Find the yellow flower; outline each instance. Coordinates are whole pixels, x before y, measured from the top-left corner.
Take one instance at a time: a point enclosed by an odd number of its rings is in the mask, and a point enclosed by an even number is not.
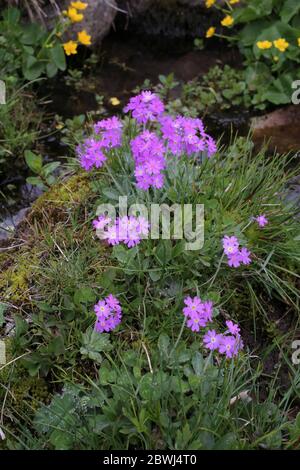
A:
[[[212,38],[210,37],[214,36],[216,29],[215,27],[210,27],[206,32],[206,38]]]
[[[235,3],[239,3],[240,0],[229,0],[229,3],[232,5],[237,4]]]
[[[232,16],[228,15],[226,17],[225,16],[221,22],[222,25],[226,27],[227,27],[231,26],[234,22],[234,20]]]
[[[63,45],[66,55],[70,55],[78,53],[77,52],[77,43],[71,40],[66,43],[63,44]]]
[[[78,22],[82,21],[84,17],[83,14],[78,13],[76,9],[74,8],[69,7],[67,14],[67,15],[73,23],[74,22]]]
[[[279,57],[278,56],[274,56],[273,58],[274,62],[278,62],[279,61]]]
[[[266,40],[262,41],[258,41],[256,44],[258,48],[262,50],[269,49],[272,47],[272,42],[268,41],[269,40]]]
[[[279,38],[273,42],[275,47],[280,51],[283,52],[289,47],[289,43],[283,38]]]
[[[205,2],[207,8],[209,8],[213,6],[215,4],[216,0],[206,0],[206,4]]]
[[[298,45],[300,48],[300,36],[298,39]]]
[[[120,104],[120,100],[116,97],[111,97],[109,101],[110,101],[110,103],[114,106],[118,106]]]
[[[81,44],[86,45],[86,46],[91,45],[91,36],[84,30],[80,31],[82,32],[78,32],[78,40]]]
[[[71,7],[72,7],[78,10],[85,10],[87,8],[88,4],[80,1],[74,1],[72,2],[71,3]]]

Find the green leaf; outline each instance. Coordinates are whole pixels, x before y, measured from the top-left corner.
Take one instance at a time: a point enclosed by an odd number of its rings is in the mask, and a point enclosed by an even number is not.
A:
[[[56,430],[51,433],[49,441],[54,446],[55,450],[69,450],[72,448],[73,440],[73,436],[67,432],[64,432],[60,430]]]
[[[136,256],[137,252],[137,247],[134,247],[130,249],[126,249],[124,246],[120,245],[115,245],[113,248],[113,256],[121,263],[126,265],[127,264]]]
[[[42,38],[44,34],[44,32],[40,26],[41,25],[39,25],[35,23],[30,23],[25,29],[21,38],[21,42],[26,45],[35,45],[39,43],[39,42]]]
[[[170,339],[169,336],[163,333],[159,335],[158,342],[158,348],[162,356],[166,357],[168,355],[168,351],[170,343]]]
[[[281,14],[280,15],[283,22],[288,23],[300,10],[300,4],[299,0],[286,0],[281,10]]]
[[[54,161],[54,162],[49,163],[43,166],[42,171],[43,175],[46,177],[47,177],[57,169],[61,164],[62,163],[58,162]]]
[[[194,369],[196,376],[201,376],[203,372],[204,364],[203,356],[197,351],[196,351],[193,356],[192,361],[192,365]]]
[[[154,271],[149,271],[149,276],[153,282],[154,282],[158,281],[161,277],[162,276],[162,272],[158,270]]]
[[[79,305],[82,303],[92,303],[95,301],[96,297],[96,296],[93,290],[89,287],[82,287],[75,292],[74,296],[74,300],[75,304]]]
[[[46,67],[46,71],[48,78],[52,78],[57,74],[58,70],[57,66],[54,63],[50,62],[49,62]]]
[[[113,348],[110,342],[109,335],[105,333],[100,333],[96,332],[93,328],[89,328],[82,336],[82,346],[80,349],[81,354],[98,363],[102,363],[102,357],[100,353],[103,352],[109,351]]]
[[[149,373],[145,375],[141,379],[140,383],[139,392],[141,396],[144,400],[151,401],[155,401],[159,400],[161,396],[162,390],[161,384],[158,378],[157,374],[153,374]]]
[[[42,61],[38,61],[35,57],[31,56],[29,56],[23,66],[23,74],[26,79],[30,81],[38,78],[41,76],[45,69],[45,63]]]
[[[53,354],[56,356],[63,354],[65,351],[64,341],[62,336],[57,336],[50,342],[47,349],[48,349],[49,353]]]
[[[61,44],[59,43],[57,43],[54,47],[50,49],[50,56],[52,59],[54,63],[59,70],[64,71],[66,68],[66,60],[64,50]]]
[[[102,194],[106,197],[111,200],[118,201],[119,199],[120,193],[117,191],[113,189],[109,188],[105,188],[102,190]]]
[[[29,168],[35,173],[40,174],[40,173],[42,169],[42,156],[40,155],[38,155],[29,150],[25,150],[24,154],[25,158],[25,160]]]
[[[42,189],[45,189],[45,186],[40,177],[29,177],[25,179],[27,183],[32,185],[33,186],[37,186]]]

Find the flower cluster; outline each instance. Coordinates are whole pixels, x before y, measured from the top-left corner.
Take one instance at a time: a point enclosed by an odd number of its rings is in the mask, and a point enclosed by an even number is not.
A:
[[[203,342],[205,347],[210,350],[217,350],[220,354],[224,354],[227,358],[231,358],[237,355],[239,351],[243,348],[243,342],[241,338],[239,333],[240,329],[237,325],[230,321],[226,321],[227,329],[224,334],[217,333],[215,330],[208,330],[203,338]]]
[[[121,145],[122,137],[122,123],[118,118],[114,117],[97,122],[93,127],[98,138],[100,139],[92,138],[86,139],[83,144],[78,146],[76,150],[82,167],[87,171],[94,167],[98,168],[102,167],[107,158],[104,151]]]
[[[132,112],[132,115],[136,120],[139,124],[145,124],[149,121],[157,121],[158,117],[162,115],[164,111],[164,105],[157,95],[156,95],[150,91],[143,91],[138,96],[132,97],[127,105],[124,109],[124,112]]]
[[[257,223],[259,227],[263,227],[268,224],[268,220],[265,216],[265,214],[261,214],[263,215],[259,215],[253,219],[257,222]]]
[[[122,142],[122,129],[123,125],[121,121],[117,117],[113,116],[114,117],[98,121],[94,126],[94,130],[97,135],[101,134],[101,138],[106,148],[111,148],[120,146]]]
[[[278,50],[281,52],[285,52],[285,50],[289,47],[289,43],[283,38],[278,38],[277,40],[271,41],[267,40],[259,41],[256,42],[256,46],[261,50],[271,49],[273,45],[277,50]]]
[[[94,309],[96,315],[95,330],[100,333],[104,332],[108,332],[114,329],[121,322],[122,314],[122,309],[119,302],[117,298],[110,294],[104,300],[100,300],[95,304]]]
[[[88,171],[93,167],[99,168],[103,166],[104,163],[107,159],[103,152],[104,148],[104,144],[103,141],[97,140],[93,138],[89,138],[84,141],[84,143],[78,146],[76,150],[78,156],[80,161],[81,166],[87,171]]]
[[[143,124],[143,130],[130,141],[130,146],[135,165],[135,174],[137,188],[146,191],[152,188],[161,189],[164,184],[164,171],[167,165],[166,155],[177,156],[184,155],[197,156],[203,152],[210,158],[217,150],[215,140],[206,133],[201,119],[191,118],[181,116],[173,117],[163,114],[164,105],[156,95],[149,91],[144,91],[139,95],[131,98],[125,110],[130,111],[138,123]],[[83,145],[78,147],[77,152],[82,167],[89,171],[94,166],[98,168],[102,166],[106,159],[105,151],[122,145],[122,122],[116,116],[102,120],[94,124],[94,136],[86,140]],[[155,132],[146,128],[146,124],[155,121],[157,131]]]
[[[164,176],[162,172],[166,165],[164,155],[165,149],[162,141],[157,136],[155,133],[146,130],[136,137],[131,142],[131,148],[135,164],[135,175],[137,183],[137,187],[144,190],[148,190],[151,186],[159,189],[162,188],[164,181]]]
[[[123,242],[129,248],[133,247],[140,243],[141,239],[146,238],[149,232],[149,223],[144,217],[140,216],[139,217],[129,216],[118,217],[114,222],[107,216],[102,215],[93,221],[94,229],[103,231],[105,228],[105,237],[103,237],[104,233],[102,231],[101,236],[107,240],[110,245],[117,245]]]
[[[227,358],[232,358],[238,354],[239,350],[243,348],[243,343],[240,334],[240,330],[239,326],[231,321],[226,321],[227,329],[224,334],[217,333],[214,329],[210,330],[207,330],[203,338],[203,343],[206,348],[212,350],[216,350],[221,354],[225,354]],[[202,302],[200,298],[196,296],[193,298],[189,296],[184,299],[185,306],[183,309],[183,313],[187,320],[187,325],[193,332],[199,332],[201,328],[207,327],[208,323],[212,323],[213,303],[209,301]]]
[[[186,318],[187,316],[187,326],[193,331],[199,332],[200,327],[206,327],[207,323],[212,321],[213,303],[210,301],[202,302],[200,298],[196,296],[196,297],[192,298],[189,296],[184,299],[185,306],[186,305],[183,309],[183,313]]]
[[[180,116],[173,118],[170,116],[165,116],[160,119],[162,135],[167,142],[168,147],[174,155],[180,155],[184,153],[188,155],[196,154],[200,152],[206,151],[209,157],[213,155],[216,151],[216,145],[212,137],[205,133],[203,122],[197,118],[191,118]]]
[[[230,27],[234,24],[234,20],[230,10],[221,21],[220,24],[225,27],[229,28]],[[216,31],[216,27],[212,26],[206,31],[205,38],[210,38],[214,36]],[[206,0],[205,4],[206,8],[210,8],[215,5],[216,7],[216,0]],[[233,5],[237,4],[241,0],[228,0],[229,5]],[[223,11],[222,7],[221,10]]]
[[[228,261],[228,265],[235,268],[239,267],[241,264],[248,265],[251,263],[251,253],[244,247],[240,248],[238,239],[234,236],[229,236],[225,235],[222,241],[224,252],[227,257]]]
[[[71,40],[63,44],[64,50],[67,56],[77,54],[77,50],[78,44],[81,44],[87,46],[91,45],[91,37],[85,29],[77,33],[77,41]],[[84,19],[83,11],[88,7],[87,3],[79,1],[72,1],[69,6],[67,10],[63,11],[63,14],[68,18],[71,23],[75,23],[80,22]]]

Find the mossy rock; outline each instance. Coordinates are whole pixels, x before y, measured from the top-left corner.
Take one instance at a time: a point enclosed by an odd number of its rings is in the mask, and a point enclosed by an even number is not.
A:
[[[36,220],[40,221],[45,219],[50,224],[63,219],[66,217],[66,212],[71,209],[81,206],[87,199],[90,194],[90,177],[88,173],[84,172],[72,176],[68,179],[57,184],[38,198],[33,205],[28,217],[29,222],[33,222]]]
[[[91,193],[89,175],[86,173],[80,173],[70,177],[70,178],[55,185],[47,192],[40,196],[33,205],[26,219],[20,226],[17,235],[19,239],[25,240],[24,244],[16,243],[16,247],[6,251],[0,254],[0,289],[2,293],[1,300],[9,302],[18,306],[25,303],[31,303],[32,286],[31,282],[37,267],[40,263],[40,260],[44,253],[41,244],[43,236],[43,230],[46,226],[49,231],[60,223],[66,224],[70,211],[83,206]]]

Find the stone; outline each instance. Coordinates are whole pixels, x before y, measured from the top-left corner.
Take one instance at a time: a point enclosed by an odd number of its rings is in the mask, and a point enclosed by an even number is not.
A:
[[[156,8],[160,7],[167,8],[165,7],[174,8],[179,5],[183,5],[193,7],[205,6],[206,0],[118,0],[118,6],[123,10],[127,11],[130,16],[134,16],[143,13],[152,7]],[[219,5],[220,4],[224,3],[225,0],[218,0]]]
[[[87,0],[88,6],[83,12],[85,18],[80,22],[72,24],[72,26],[65,35],[67,40],[74,39],[76,36],[78,31],[85,29],[92,38],[92,46],[98,45],[101,41],[108,33],[118,11],[116,0],[109,0],[109,2],[105,0]],[[46,25],[51,28],[57,16],[57,10],[50,5],[45,8],[46,18]],[[55,0],[60,11],[66,10],[70,4],[70,0]]]
[[[269,147],[270,152],[276,151],[280,153],[286,153],[290,151],[299,151],[300,145],[300,106],[292,105],[286,107],[280,108],[263,116],[253,118],[251,125],[253,132],[253,141],[260,146],[265,142],[269,141]]]
[[[139,14],[144,12],[150,8],[151,4],[153,4],[153,0],[129,0],[125,1],[119,0],[118,4],[122,5],[121,8],[126,11],[131,15]]]

